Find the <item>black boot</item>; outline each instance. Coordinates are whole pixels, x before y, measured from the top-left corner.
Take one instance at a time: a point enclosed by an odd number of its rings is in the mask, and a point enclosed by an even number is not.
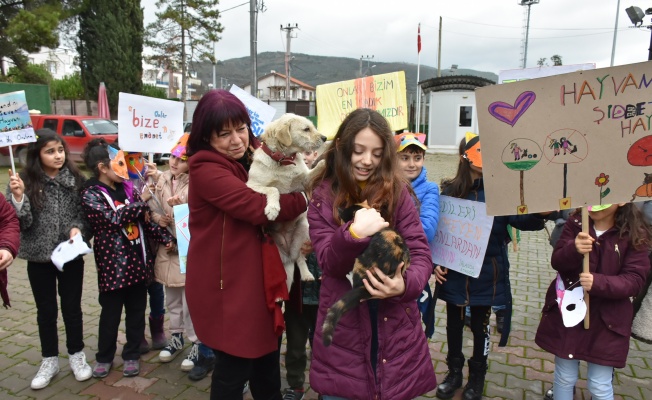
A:
[[[449,399],[453,397],[456,390],[461,387],[463,378],[462,374],[462,370],[465,360],[463,357],[458,358],[454,357],[447,357],[447,364],[449,369],[443,382],[437,386],[436,397],[440,399]]]
[[[469,372],[469,376],[467,384],[464,389],[463,394],[463,400],[481,400],[483,396],[483,392],[486,372],[487,370],[487,365],[486,361],[479,362],[469,358],[468,362]]]

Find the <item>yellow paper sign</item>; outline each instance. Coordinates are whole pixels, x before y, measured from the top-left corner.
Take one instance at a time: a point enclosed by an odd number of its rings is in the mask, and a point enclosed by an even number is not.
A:
[[[347,115],[358,108],[368,108],[376,110],[388,120],[392,130],[397,131],[408,127],[408,110],[406,96],[405,75],[404,71],[372,76],[316,86],[316,101],[318,116],[318,127],[321,133],[330,139],[334,137],[339,126]]]

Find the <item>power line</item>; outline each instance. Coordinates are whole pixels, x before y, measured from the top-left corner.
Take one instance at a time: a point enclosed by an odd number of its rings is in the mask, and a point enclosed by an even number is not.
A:
[[[444,17],[444,18],[474,25],[478,25],[496,27],[500,28],[513,29],[522,29],[522,27],[501,25],[483,23],[472,21],[463,20],[451,17]],[[546,28],[538,28],[530,27],[530,29],[535,30],[596,30],[608,30],[613,33],[613,27],[605,28]],[[432,28],[438,28],[433,26],[425,25],[424,26]]]
[[[603,32],[591,33],[576,35],[557,36],[537,37],[531,37],[528,39],[533,40],[558,39],[562,39],[578,37],[593,36],[597,35],[610,34],[613,32],[613,28],[610,32]],[[476,37],[490,39],[515,40],[521,40],[521,38],[515,37],[495,37],[484,35],[476,35],[464,32],[459,32],[448,30],[444,30],[445,33],[450,33],[459,35],[463,36]],[[627,29],[618,29],[619,32],[629,30]]]

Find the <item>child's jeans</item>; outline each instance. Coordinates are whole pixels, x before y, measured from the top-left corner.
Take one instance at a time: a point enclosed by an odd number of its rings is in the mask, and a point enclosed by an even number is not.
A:
[[[578,378],[579,370],[579,360],[569,360],[558,357],[555,357],[555,365],[554,384],[553,388],[555,400],[570,400],[574,398],[573,389]],[[587,385],[593,400],[611,400],[614,398],[612,381],[613,375],[613,367],[600,365],[588,362],[587,363],[588,368]]]

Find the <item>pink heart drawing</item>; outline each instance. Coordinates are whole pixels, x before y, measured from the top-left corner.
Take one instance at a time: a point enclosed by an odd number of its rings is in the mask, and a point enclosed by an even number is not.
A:
[[[489,107],[489,113],[497,119],[510,125],[514,126],[519,119],[536,99],[535,93],[531,91],[526,91],[519,95],[516,100],[514,106],[501,101],[491,103]]]

